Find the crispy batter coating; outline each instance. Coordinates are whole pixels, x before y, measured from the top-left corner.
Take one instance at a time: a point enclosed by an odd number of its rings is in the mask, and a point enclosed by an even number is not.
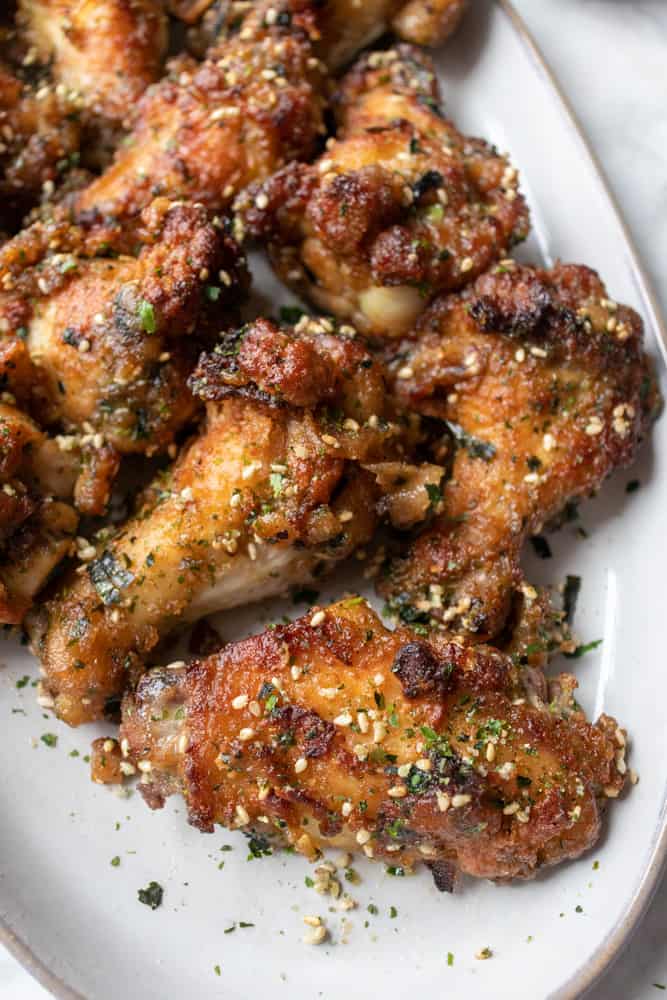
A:
[[[54,567],[68,552],[79,520],[73,508],[60,500],[70,497],[78,470],[75,458],[61,453],[55,441],[48,438],[23,407],[30,406],[32,383],[37,379],[24,345],[18,343],[0,344],[0,624],[17,624],[21,622],[33,599]]]
[[[156,0],[19,0],[19,21],[36,58],[49,65],[55,82],[78,96],[91,115],[119,123],[123,121],[148,85],[157,79],[167,47],[167,22],[161,3]]]
[[[175,61],[166,77],[148,90],[136,108],[132,131],[108,169],[100,177],[73,198],[71,207],[77,219],[90,222],[136,217],[155,194],[201,201],[209,210],[224,210],[238,191],[252,180],[263,178],[292,158],[310,156],[322,127],[322,69],[312,55],[313,17],[303,0],[266,1],[250,11],[239,33],[210,51],[202,65],[183,57]]]
[[[344,79],[338,99],[340,126],[338,136],[314,165],[290,163],[267,181],[253,185],[237,199],[236,208],[247,232],[267,243],[272,263],[282,280],[323,310],[350,320],[362,331],[391,336],[407,333],[430,298],[438,292],[462,288],[528,234],[528,214],[523,198],[517,191],[517,174],[507,161],[483,141],[463,136],[440,111],[438,86],[430,58],[411,46],[400,46],[387,52],[375,52],[361,59]]]
[[[484,637],[495,636],[505,623],[514,590],[522,584],[519,556],[523,541],[563,509],[567,502],[593,494],[614,468],[630,464],[661,403],[651,368],[643,349],[641,318],[631,309],[611,301],[597,274],[584,266],[558,265],[551,272],[507,263],[480,278],[467,294],[440,298],[421,319],[414,339],[400,345],[394,365],[395,391],[404,405],[446,422],[458,447],[437,520],[406,552],[396,558],[378,585],[406,620],[441,621]]]
[[[96,258],[83,229],[62,223],[36,223],[0,250],[0,322],[6,336],[21,334],[42,376],[40,416],[45,424],[59,423],[67,432],[93,434],[95,450],[106,445],[119,454],[136,453],[151,454],[165,449],[195,410],[196,403],[186,385],[211,323],[225,318],[225,309],[235,304],[247,282],[245,262],[233,240],[209,222],[204,207],[173,203],[164,198],[155,200],[143,214],[143,228],[137,233],[138,251]]]
[[[290,584],[312,580],[370,538],[377,521],[376,504],[404,483],[379,485],[373,471],[361,465],[402,456],[401,427],[388,418],[383,370],[359,341],[311,322],[297,333],[262,320],[224,339],[216,352],[203,358],[191,384],[208,403],[206,424],[170,469],[156,479],[139,510],[111,540],[99,545],[95,560],[65,576],[61,588],[29,625],[34,649],[40,658],[57,714],[73,725],[101,716],[108,700],[118,696],[143,666],[143,659],[173,627],[206,614],[284,592]],[[422,485],[411,523],[426,516],[428,495]],[[424,473],[432,484],[441,481],[442,469],[429,466]]]
[[[423,861],[433,867],[437,884],[450,886],[458,872],[491,879],[530,878],[541,868],[577,857],[598,840],[601,803],[618,795],[624,784],[625,735],[607,715],[592,726],[572,699],[576,681],[567,674],[558,678],[549,694],[542,674],[528,679],[508,655],[486,646],[469,647],[441,634],[427,642],[405,627],[390,633],[359,597],[313,612],[300,620],[225,647],[221,652],[187,667],[152,670],[124,700],[120,747],[142,773],[140,788],[151,807],[162,806],[165,796],[178,792],[185,796],[191,824],[210,832],[216,823],[268,835],[278,831],[294,848],[312,858],[323,847],[363,850],[366,855],[404,869]]]
[[[81,103],[76,95],[58,90],[49,82],[41,82],[35,86],[25,83],[15,75],[9,67],[0,62],[0,225],[12,228],[19,222],[23,214],[39,201],[43,195],[49,194],[78,153],[81,133],[80,120]]]

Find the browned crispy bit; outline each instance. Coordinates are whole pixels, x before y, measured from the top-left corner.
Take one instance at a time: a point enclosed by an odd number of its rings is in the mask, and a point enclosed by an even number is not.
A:
[[[584,266],[560,265],[549,271],[507,263],[480,278],[466,294],[439,298],[421,320],[414,339],[399,345],[394,365],[395,391],[402,405],[445,422],[458,448],[436,520],[403,554],[397,556],[379,582],[379,588],[405,620],[440,623],[484,637],[497,635],[506,621],[516,590],[522,587],[519,553],[526,537],[537,532],[569,502],[593,494],[613,469],[630,463],[659,409],[660,397],[643,345],[641,320],[634,310],[611,301],[597,274]]]
[[[517,173],[505,158],[483,141],[463,136],[441,112],[439,88],[430,59],[417,49],[403,45],[386,52],[376,52],[362,58],[344,79],[337,100],[339,133],[315,164],[290,163],[267,181],[255,183],[239,196],[235,205],[244,230],[266,243],[275,270],[286,283],[324,310],[356,324],[363,331],[392,336],[407,333],[428,301],[437,293],[464,287],[528,233],[528,214],[524,200],[517,190]]]
[[[185,384],[203,346],[210,341],[218,323],[232,318],[249,282],[243,256],[230,236],[210,222],[203,207],[170,202],[162,197],[145,209],[136,237],[140,249],[101,257],[83,229],[72,225],[38,222],[0,249],[0,323],[5,337],[21,335],[41,377],[33,392],[35,409],[43,424],[59,424],[84,452],[86,461],[76,493],[79,508],[89,513],[103,512],[121,455],[131,453],[153,454],[165,450],[198,406]]]
[[[79,221],[104,227],[109,217],[120,222],[134,218],[157,193],[200,201],[211,211],[221,211],[230,205],[234,195],[250,181],[266,176],[292,158],[310,156],[322,126],[324,76],[318,62],[312,57],[313,13],[303,0],[267,0],[252,7],[238,33],[214,46],[202,64],[183,56],[173,62],[166,76],[140,99],[132,117],[133,129],[109,168],[71,201],[71,210]]]
[[[617,797],[624,784],[626,737],[615,721],[605,715],[591,725],[573,700],[574,678],[562,674],[550,693],[542,673],[523,671],[509,655],[487,646],[466,646],[441,633],[427,641],[405,627],[390,633],[360,597],[312,611],[298,621],[229,645],[215,655],[189,665],[155,669],[142,678],[135,693],[124,696],[120,737],[123,755],[141,772],[140,788],[149,805],[159,808],[168,794],[184,794],[191,824],[210,832],[216,824],[267,835],[280,833],[288,843],[310,858],[326,846],[360,851],[397,869],[408,869],[420,861],[433,866],[440,888],[450,888],[457,872],[500,880],[532,877],[541,868],[581,855],[599,837],[601,807],[606,799]]]
[[[184,447],[175,464],[157,477],[136,514],[112,538],[97,546],[95,559],[64,576],[60,590],[28,623],[33,647],[43,664],[46,691],[53,696],[57,714],[73,725],[98,717],[142,668],[144,659],[174,627],[214,612],[285,592],[291,584],[311,582],[372,537],[380,510],[392,512],[384,497],[404,489],[413,472],[407,460],[415,433],[412,422],[401,423],[391,409],[382,367],[358,337],[337,333],[329,320],[303,320],[293,330],[261,320],[225,337],[215,351],[203,357],[191,381],[194,393],[207,401],[207,418],[197,437]],[[428,505],[415,496],[411,510],[401,506],[402,523],[414,524],[425,516]],[[402,464],[405,475],[386,476],[381,464],[388,460]],[[442,468],[427,465],[423,478],[431,484],[440,483]],[[318,383],[313,374],[330,373]]]
[[[90,763],[91,779],[97,784],[120,784],[123,779],[123,772],[122,768],[123,762],[120,747],[117,740],[108,738],[98,738],[91,743],[91,759]]]

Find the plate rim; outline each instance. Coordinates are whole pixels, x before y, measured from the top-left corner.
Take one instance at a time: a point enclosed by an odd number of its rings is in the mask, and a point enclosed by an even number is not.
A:
[[[667,368],[667,325],[661,311],[653,284],[642,262],[642,258],[624,217],[618,200],[611,188],[600,161],[579,121],[573,106],[523,18],[510,0],[491,0],[509,20],[518,38],[538,70],[558,98],[559,109],[588,161],[604,193],[627,246],[629,267],[648,310],[663,364]],[[661,821],[649,848],[649,860],[628,904],[614,926],[603,939],[590,957],[571,974],[563,985],[550,995],[550,1000],[578,1000],[591,990],[619,957],[636,931],[654,896],[667,867],[667,793],[662,802]],[[58,1000],[88,1000],[85,996],[74,989],[44,963],[30,946],[12,928],[0,914],[0,942],[28,973]]]

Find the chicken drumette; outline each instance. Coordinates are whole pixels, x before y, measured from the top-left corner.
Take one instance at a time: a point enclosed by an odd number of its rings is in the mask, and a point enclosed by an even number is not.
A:
[[[394,363],[395,391],[402,405],[447,423],[457,449],[436,520],[379,578],[379,588],[406,621],[443,622],[483,638],[496,635],[504,626],[515,591],[522,581],[519,559],[522,542],[572,501],[593,494],[614,468],[630,463],[661,402],[644,349],[642,322],[634,310],[611,301],[596,273],[582,266],[560,265],[548,271],[507,262],[480,278],[468,292],[438,299],[420,321],[414,338],[399,345]]]
[[[0,337],[21,336],[39,370],[38,413],[44,425],[57,424],[72,436],[86,434],[90,453],[109,485],[121,454],[135,453],[152,454],[167,448],[175,434],[193,414],[197,405],[185,384],[208,333],[215,333],[227,307],[233,306],[246,286],[245,262],[233,240],[209,221],[203,207],[170,202],[165,198],[155,200],[143,214],[143,226],[135,233],[139,251],[95,257],[98,247],[83,228],[64,223],[36,223],[0,249]],[[98,492],[82,487],[79,507],[98,514],[105,506],[107,488]]]
[[[436,466],[410,467],[402,462],[404,442],[415,435],[410,425],[399,424],[388,409],[384,371],[349,328],[336,335],[330,322],[303,320],[296,330],[280,329],[264,319],[227,337],[213,353],[203,357],[191,383],[196,394],[208,402],[206,424],[171,468],[154,481],[137,513],[114,537],[99,544],[95,560],[72,571],[30,625],[33,648],[42,661],[46,690],[53,698],[57,714],[73,725],[101,716],[108,700],[116,698],[143,667],[143,658],[176,626],[209,613],[285,592],[289,584],[312,580],[370,538],[381,510],[404,526],[424,519],[430,507],[428,485],[436,489],[443,471]]]
[[[70,455],[62,453],[56,441],[47,437],[29,414],[33,399],[33,387],[39,379],[23,344],[15,343],[0,343],[0,624],[19,624],[51,571],[70,549],[79,519],[72,507],[62,500],[70,497],[77,473],[77,464]]]
[[[441,114],[439,87],[429,57],[409,45],[364,56],[345,78],[337,102],[340,123],[338,137],[315,164],[290,163],[267,181],[251,185],[235,202],[242,228],[266,243],[278,276],[299,293],[315,302],[319,308],[353,322],[363,331],[392,336],[406,333],[431,297],[438,292],[462,288],[528,234],[528,214],[523,198],[517,191],[517,173],[506,160],[484,141],[465,137]]]
[[[499,880],[532,877],[539,869],[580,855],[599,838],[601,805],[622,790],[625,771],[625,734],[609,716],[591,725],[574,701],[575,678],[563,674],[548,687],[541,672],[523,672],[511,657],[489,646],[467,646],[442,634],[425,641],[405,627],[390,633],[360,597],[315,610],[304,618],[228,646],[208,659],[150,671],[124,700],[120,749],[141,774],[140,788],[151,807],[159,807],[170,793],[184,794],[191,823],[209,833],[216,823],[265,835],[279,834],[309,858],[326,846],[363,851],[367,856],[404,869],[422,861],[431,866],[440,888],[451,888],[457,872]]]

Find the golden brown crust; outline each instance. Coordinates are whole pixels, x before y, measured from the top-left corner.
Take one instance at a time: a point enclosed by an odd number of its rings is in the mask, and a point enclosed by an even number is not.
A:
[[[58,593],[30,623],[31,639],[42,664],[57,713],[72,725],[100,716],[108,700],[118,696],[160,639],[179,623],[285,591],[290,584],[310,581],[369,540],[377,524],[377,502],[396,491],[395,483],[382,484],[376,469],[365,469],[361,463],[403,459],[403,428],[381,408],[387,405],[383,369],[361,344],[348,335],[335,338],[328,321],[306,321],[297,329],[279,328],[262,319],[236,335],[225,338],[216,354],[203,358],[192,380],[194,391],[208,399],[207,420],[199,435],[184,448],[175,464],[155,480],[137,514],[97,548],[95,560],[68,573]],[[303,384],[313,386],[321,356],[346,358],[333,385],[324,385],[317,398],[312,392],[295,401],[292,360],[297,355]],[[414,503],[411,524],[424,517],[424,508]],[[317,352],[296,350],[300,342],[317,344]],[[438,482],[443,471],[430,466],[426,473]]]
[[[72,210],[78,219],[103,223],[106,216],[121,219],[135,217],[155,194],[201,201],[209,210],[221,211],[231,204],[233,196],[250,181],[265,177],[290,159],[311,154],[322,127],[322,71],[313,62],[310,38],[314,30],[311,11],[301,0],[265,1],[251,10],[238,33],[210,51],[202,65],[183,57],[173,63],[166,77],[146,93],[135,110],[132,133],[102,176],[72,199]]]
[[[399,346],[394,366],[395,390],[402,404],[447,423],[458,447],[437,522],[392,564],[379,586],[408,621],[416,608],[422,621],[441,620],[484,637],[496,635],[507,618],[514,590],[521,586],[520,547],[527,536],[535,533],[570,501],[592,494],[613,469],[631,462],[661,403],[653,374],[643,349],[641,320],[633,310],[610,301],[596,273],[585,267],[562,264],[549,271],[507,263],[480,278],[465,295],[440,298],[422,318],[414,339]]]
[[[54,81],[67,91],[74,92],[90,116],[118,123],[123,121],[148,85],[157,79],[167,47],[167,22],[162,6],[157,0],[47,0],[19,0],[19,24],[31,48],[31,57],[49,65]]]
[[[427,642],[405,628],[389,633],[365,603],[356,598],[310,613],[306,618],[225,647],[220,653],[182,669],[160,669],[147,674],[124,702],[120,747],[142,774],[141,788],[150,805],[159,806],[172,791],[185,794],[191,823],[208,832],[216,823],[270,834],[277,831],[308,857],[327,845],[359,850],[392,866],[409,867],[418,862],[446,864],[453,871],[501,880],[532,877],[539,868],[578,856],[600,836],[600,799],[617,796],[623,785],[625,736],[614,721],[605,717],[592,726],[573,702],[574,679],[564,675],[557,681],[556,700],[546,705],[546,685],[528,686],[510,657],[487,646],[465,647],[444,636]]]
[[[359,61],[345,77],[337,101],[340,124],[338,136],[314,165],[290,164],[267,181],[253,185],[237,199],[236,208],[248,233],[267,242],[273,264],[282,280],[325,310],[343,318],[350,318],[360,329],[381,335],[406,333],[424,306],[437,292],[462,288],[528,233],[528,213],[522,197],[518,194],[516,173],[507,160],[482,141],[465,137],[440,112],[437,81],[429,57],[408,45],[382,53],[375,52]]]
[[[185,383],[212,326],[235,314],[234,308],[248,283],[245,261],[233,240],[209,222],[204,207],[173,203],[164,198],[155,200],[143,213],[134,255],[95,256],[97,246],[81,228],[60,223],[37,223],[0,249],[0,319],[7,337],[20,333],[40,371],[39,416],[44,423],[59,423],[68,433],[92,435],[96,451],[109,447],[119,455],[134,452],[153,454],[166,448],[197,407]],[[103,508],[93,482],[81,487],[80,496],[86,511],[99,513]],[[114,457],[107,450],[94,460],[103,479],[110,481]]]

